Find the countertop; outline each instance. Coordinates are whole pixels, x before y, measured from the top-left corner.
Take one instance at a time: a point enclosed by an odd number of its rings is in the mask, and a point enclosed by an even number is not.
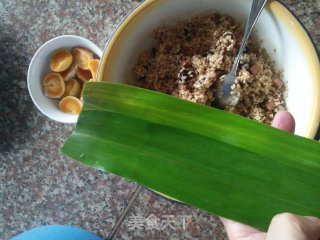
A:
[[[64,34],[73,34],[82,36],[91,40],[103,48],[117,25],[125,15],[141,1],[125,0],[83,1],[72,0],[68,1],[50,0],[46,1],[12,0],[0,0],[0,171],[0,239],[8,239],[30,228],[50,224],[58,224],[78,226],[104,237],[108,235],[138,185],[113,175],[89,168],[60,154],[60,148],[73,129],[73,125],[61,124],[48,119],[37,110],[29,96],[26,83],[28,65],[35,51],[49,39]],[[144,189],[116,235],[115,239],[227,239],[224,227],[216,216],[194,208],[168,200],[148,190]],[[319,0],[282,0],[300,19],[312,36],[317,48],[320,49],[320,5]],[[139,229],[133,225],[139,218],[154,219],[167,223],[172,222],[174,226],[169,225],[161,230],[155,228],[143,226]],[[185,227],[180,224],[182,218],[188,218],[189,224]]]

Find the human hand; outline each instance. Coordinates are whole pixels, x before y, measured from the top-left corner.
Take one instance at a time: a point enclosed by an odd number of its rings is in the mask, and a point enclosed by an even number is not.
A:
[[[289,213],[283,213],[277,215],[273,218],[271,222],[267,233],[258,230],[249,226],[230,220],[224,218],[220,218],[224,225],[226,229],[228,236],[230,240],[320,240],[320,219],[315,217],[306,216],[306,217],[296,215]]]
[[[230,240],[288,240],[318,240],[320,237],[320,219],[313,217],[304,217],[295,215],[288,213],[284,213],[275,216],[272,220],[267,233],[258,230],[249,226],[227,219],[220,217],[220,218],[224,225],[227,233]],[[295,123],[294,119],[290,113],[286,112],[278,112],[273,121],[272,126],[279,129],[290,132],[294,132],[295,127]]]

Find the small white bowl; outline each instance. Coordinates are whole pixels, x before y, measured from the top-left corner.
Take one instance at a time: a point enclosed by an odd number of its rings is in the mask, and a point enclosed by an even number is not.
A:
[[[27,78],[28,89],[31,97],[34,103],[41,112],[48,117],[56,121],[64,123],[77,123],[78,115],[67,114],[60,111],[59,106],[59,99],[53,99],[45,96],[42,82],[45,75],[51,72],[49,65],[50,57],[52,53],[56,50],[60,48],[66,48],[71,50],[74,47],[83,47],[88,49],[95,53],[100,59],[102,55],[102,50],[89,40],[82,37],[71,35],[64,35],[52,39],[47,42],[40,47],[35,54],[32,59],[29,66]]]

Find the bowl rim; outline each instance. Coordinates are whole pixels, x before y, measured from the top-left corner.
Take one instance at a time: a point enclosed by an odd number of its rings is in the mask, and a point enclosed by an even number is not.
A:
[[[320,60],[320,55],[310,34],[302,23],[294,13],[283,3],[277,0],[270,2],[267,8],[271,9],[289,24],[290,23],[299,26],[293,30],[294,33],[301,44],[307,50],[307,54],[312,60],[312,66],[314,66],[313,78],[313,84],[317,87],[314,87],[313,92],[314,99],[312,109],[312,114],[309,121],[308,128],[304,134],[305,137],[313,139],[316,135],[320,124],[320,107],[316,107],[320,105],[320,94],[317,94],[317,91],[320,87],[320,70],[319,66]],[[147,11],[152,7],[163,2],[163,0],[145,0],[139,4],[130,12],[124,18],[118,25],[109,39],[106,44],[103,53],[98,69],[98,75],[97,77],[98,81],[102,81],[106,78],[106,74],[112,67],[112,60],[119,41],[122,37],[123,32],[125,32],[129,25],[139,17],[143,16],[143,12]]]
[[[78,118],[78,115],[73,115],[71,119],[72,120],[66,121],[50,116],[49,117],[39,105],[32,92],[31,87],[31,80],[30,82],[31,76],[31,69],[33,68],[34,64],[35,61],[45,48],[51,43],[58,40],[63,39],[80,39],[85,42],[92,44],[100,51],[98,52],[94,52],[97,56],[101,57],[103,53],[101,49],[93,42],[90,40],[80,36],[74,35],[62,35],[53,38],[47,41],[39,47],[33,56],[30,62],[28,67],[27,78],[27,85],[29,94],[34,104],[41,113],[47,117],[55,121],[62,123],[76,123]]]

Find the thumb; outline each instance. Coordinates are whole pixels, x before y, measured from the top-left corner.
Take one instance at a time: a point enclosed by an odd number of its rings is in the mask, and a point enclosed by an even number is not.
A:
[[[285,131],[294,133],[295,129],[295,121],[291,113],[283,111],[279,111],[275,116],[273,120],[272,125],[275,128],[277,128]]]
[[[277,215],[273,218],[269,227],[266,240],[318,240],[320,236],[320,219],[313,217],[305,217],[288,213],[283,213]]]

